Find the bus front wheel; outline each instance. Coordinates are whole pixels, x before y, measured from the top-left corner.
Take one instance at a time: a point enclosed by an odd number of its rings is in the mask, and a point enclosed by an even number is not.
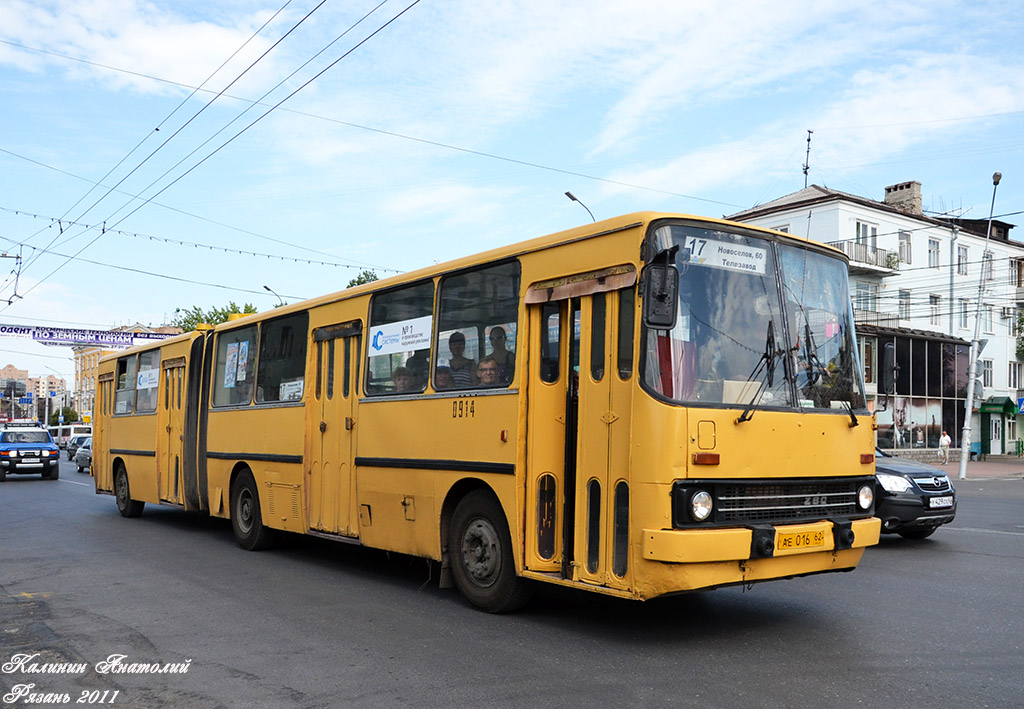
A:
[[[509,530],[504,513],[498,501],[488,490],[475,490],[464,497],[456,506],[449,529],[448,552],[456,587],[471,605],[489,613],[505,613],[519,609],[528,602],[532,591],[525,580],[516,575]]]
[[[238,475],[231,489],[231,522],[235,538],[241,547],[250,551],[265,549],[272,545],[275,537],[274,530],[263,525],[257,485],[250,471],[246,470]]]
[[[138,501],[131,499],[128,479],[126,470],[122,464],[116,469],[114,483],[116,503],[119,511],[122,516],[128,518],[138,517],[142,514],[144,506],[144,502]]]

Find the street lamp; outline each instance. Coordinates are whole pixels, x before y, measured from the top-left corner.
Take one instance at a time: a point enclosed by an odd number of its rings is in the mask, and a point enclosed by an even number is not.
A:
[[[977,360],[980,355],[980,332],[982,301],[984,286],[986,262],[985,256],[991,235],[996,191],[1002,176],[1000,172],[994,172],[993,177],[993,192],[980,272],[977,299],[974,334],[971,342],[968,381],[967,398],[965,404],[964,422],[961,439],[960,462],[958,479],[966,479],[970,448],[972,407],[975,389],[975,379],[977,375]]]
[[[263,288],[274,295],[274,296],[278,298],[278,304],[274,307],[280,307],[287,304],[283,300],[279,294],[278,294],[268,286],[264,284]]]
[[[588,213],[591,217],[593,222],[597,222],[591,210],[574,195],[570,191],[566,191],[565,194],[570,200],[579,203]]]

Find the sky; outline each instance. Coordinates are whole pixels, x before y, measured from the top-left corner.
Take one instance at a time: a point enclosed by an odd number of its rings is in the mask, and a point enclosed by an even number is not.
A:
[[[921,181],[925,211],[988,218],[994,171],[1002,172],[994,212],[1012,224],[1024,220],[1024,19],[1013,2],[795,1],[791,2],[626,0],[202,0],[4,0],[0,5],[0,253],[0,325],[107,329],[125,324],[168,324],[178,310],[250,303],[260,309],[341,290],[365,268],[385,277],[590,222],[635,211],[653,210],[721,217],[816,184],[882,201],[885,185]],[[0,336],[0,359],[39,376],[58,373],[73,383],[72,349]]]

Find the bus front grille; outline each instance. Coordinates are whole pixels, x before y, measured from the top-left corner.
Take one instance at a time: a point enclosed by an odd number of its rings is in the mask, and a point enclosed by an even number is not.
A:
[[[872,513],[860,509],[857,504],[858,490],[866,483],[872,483],[870,478],[859,477],[840,479],[832,478],[817,480],[812,479],[757,481],[677,481],[673,488],[673,518],[675,527],[705,526],[709,524],[725,525],[764,524],[818,520],[839,517],[861,517]],[[690,500],[694,494],[703,491],[709,493],[713,501],[712,516],[703,524],[696,523],[689,514]]]

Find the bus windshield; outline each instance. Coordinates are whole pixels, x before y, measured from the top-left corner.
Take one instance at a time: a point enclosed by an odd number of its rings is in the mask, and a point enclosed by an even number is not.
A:
[[[651,259],[675,249],[675,263],[679,273],[678,291],[679,313],[670,330],[646,329],[643,341],[644,386],[662,398],[685,404],[775,408],[860,409],[865,406],[863,385],[857,364],[851,305],[847,297],[847,269],[842,260],[811,250],[776,242],[749,232],[729,232],[707,226],[679,225],[661,226],[649,236],[648,251]]]

